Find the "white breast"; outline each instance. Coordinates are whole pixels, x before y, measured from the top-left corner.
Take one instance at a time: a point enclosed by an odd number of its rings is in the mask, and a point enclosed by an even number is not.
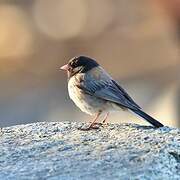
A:
[[[71,101],[72,99],[74,103],[81,109],[81,105],[82,107],[81,103],[80,98],[78,94],[79,94],[79,91],[75,84],[75,80],[74,77],[71,77],[68,83],[68,89],[69,95],[71,99]]]
[[[94,97],[82,92],[76,85],[77,82],[74,75],[73,77],[71,77],[68,83],[68,90],[70,98],[71,98],[76,105],[77,106],[84,112],[88,114],[93,115],[97,113],[98,111],[102,109],[103,111],[103,104],[105,104],[104,100],[96,99],[98,98]]]

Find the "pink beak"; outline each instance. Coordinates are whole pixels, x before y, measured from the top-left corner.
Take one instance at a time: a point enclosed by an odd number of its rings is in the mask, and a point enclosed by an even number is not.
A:
[[[62,70],[68,71],[69,69],[69,67],[67,63],[66,65],[65,65],[59,68]]]

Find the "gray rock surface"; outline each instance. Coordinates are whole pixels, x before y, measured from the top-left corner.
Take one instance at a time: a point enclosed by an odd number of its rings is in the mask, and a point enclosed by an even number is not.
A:
[[[3,180],[16,179],[20,180],[37,179],[63,180],[80,179],[128,179],[154,179],[152,180],[180,179],[180,129],[165,127],[158,129],[132,124],[112,124],[107,127],[101,127],[96,130],[84,131],[78,130],[78,127],[86,124],[81,123],[59,122],[53,122],[51,123],[37,123],[4,128],[3,129],[0,136],[0,179]]]

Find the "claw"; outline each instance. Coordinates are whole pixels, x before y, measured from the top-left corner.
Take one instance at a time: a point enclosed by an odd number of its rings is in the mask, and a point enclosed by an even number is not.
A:
[[[77,129],[83,131],[88,131],[94,129],[99,129],[101,127],[95,126],[90,126],[86,128],[81,128],[83,127],[79,128]]]

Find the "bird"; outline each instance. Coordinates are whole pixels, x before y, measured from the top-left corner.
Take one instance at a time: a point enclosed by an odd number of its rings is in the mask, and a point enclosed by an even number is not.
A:
[[[105,114],[102,124],[107,124],[107,119],[110,113],[110,112],[124,110],[132,112],[138,115],[142,118],[149,122],[152,126],[156,128],[165,126],[142,110],[142,109],[130,96],[97,62],[97,61],[89,57],[81,55],[82,56],[77,56],[70,59],[68,63],[59,68],[62,70],[64,70],[67,72],[68,80],[68,91],[70,98],[80,110],[94,117],[93,121],[90,124],[86,130],[90,130],[91,129],[96,128],[97,122],[100,115]]]

